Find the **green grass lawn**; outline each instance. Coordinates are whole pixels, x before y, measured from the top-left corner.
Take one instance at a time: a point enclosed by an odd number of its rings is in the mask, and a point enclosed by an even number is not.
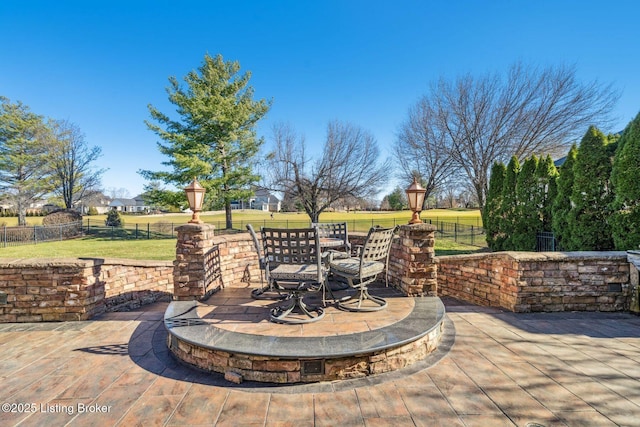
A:
[[[349,228],[365,231],[373,224],[386,225],[403,224],[407,223],[411,217],[410,211],[402,211],[380,212],[375,211],[341,212],[326,212],[320,215],[320,222],[348,222]],[[259,226],[270,225],[279,226],[288,222],[296,224],[309,223],[309,217],[304,213],[275,213],[272,219],[270,213],[253,210],[235,210],[233,214],[234,228],[243,229],[248,222]],[[482,222],[479,209],[431,209],[421,212],[421,218],[426,221],[430,220],[435,221],[455,222],[468,225],[481,226]],[[122,215],[126,226],[153,223],[184,224],[190,218],[190,214],[163,214],[161,215]],[[221,211],[202,213],[201,219],[220,228],[225,228],[225,213]],[[83,222],[92,225],[103,225],[107,215],[84,216]],[[17,226],[17,217],[1,217],[0,226]],[[28,225],[42,225],[42,217],[27,217]]]
[[[15,246],[0,248],[0,258],[100,257],[107,258],[119,258],[149,260],[175,260],[175,238],[163,239],[134,239],[130,240],[88,237],[79,239]],[[407,223],[411,216],[409,211],[395,212],[328,212],[321,215],[321,222],[348,222],[349,231],[366,231],[373,225],[390,226]],[[256,229],[262,226],[308,226],[309,222],[308,215],[301,213],[275,213],[272,219],[270,213],[251,210],[233,211],[234,229],[244,230],[247,223],[252,223]],[[423,211],[421,218],[474,225],[481,223],[479,210],[433,210]],[[162,223],[181,225],[186,223],[190,218],[190,214],[173,214],[171,215],[128,215],[124,216],[126,226],[135,228],[135,224]],[[436,254],[441,255],[475,252],[480,248],[458,244],[452,241],[436,238]],[[224,228],[225,224],[224,212],[204,213],[201,217],[206,223],[214,224],[218,228]],[[88,220],[91,225],[104,225],[105,215],[85,217],[84,224]],[[42,219],[38,217],[28,217],[32,226]],[[5,222],[16,218],[3,218]]]
[[[89,238],[71,240],[50,242],[0,248],[0,258],[56,258],[61,257],[84,258],[116,258],[146,260],[164,260],[169,261],[175,259],[175,253],[176,239],[142,240],[113,240]],[[461,245],[448,240],[436,239],[435,249],[437,255],[448,255],[477,252],[479,248],[472,246]]]

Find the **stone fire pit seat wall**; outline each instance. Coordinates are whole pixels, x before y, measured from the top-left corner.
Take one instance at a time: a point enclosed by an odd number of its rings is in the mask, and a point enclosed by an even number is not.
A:
[[[479,305],[503,308],[515,312],[601,311],[625,311],[629,309],[630,295],[630,267],[626,252],[612,252],[505,252],[437,257],[438,267],[438,288],[440,296],[450,296]]]
[[[72,258],[53,258],[49,259],[0,259],[0,295],[6,298],[6,303],[0,300],[0,323],[85,320],[106,311],[118,311],[133,308],[163,298],[170,298],[173,291],[173,262],[93,258],[82,259]]]

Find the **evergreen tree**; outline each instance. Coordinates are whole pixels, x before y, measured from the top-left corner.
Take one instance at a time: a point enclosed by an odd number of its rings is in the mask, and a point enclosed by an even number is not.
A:
[[[536,172],[538,191],[538,200],[537,200],[541,217],[541,231],[552,231],[552,205],[557,193],[557,188],[556,181],[558,173],[553,161],[548,154],[544,159],[540,159]]]
[[[621,250],[640,249],[640,185],[638,181],[640,177],[640,114],[638,114],[626,128],[619,140],[612,170],[612,182],[615,193],[615,198],[613,204],[613,214],[610,221],[615,248]]]
[[[507,166],[502,193],[502,200],[500,210],[501,214],[500,219],[500,230],[505,236],[501,250],[514,250],[515,246],[513,241],[513,237],[515,230],[515,222],[517,202],[517,181],[520,168],[520,164],[517,157],[513,156]]]
[[[494,162],[491,172],[485,207],[482,212],[484,229],[485,229],[487,244],[492,251],[498,251],[502,250],[505,234],[501,232],[500,227],[502,215],[501,209],[502,201],[502,194],[506,172],[506,168],[503,162]]]
[[[9,99],[0,96],[0,189],[6,197],[12,201],[16,209],[19,225],[26,225],[27,208],[34,202],[52,190],[51,181],[51,171],[49,164],[51,150],[50,146],[52,141],[51,131],[46,125],[43,117],[30,111],[29,107],[20,102],[12,103]]]
[[[213,58],[206,54],[202,66],[185,76],[187,87],[183,88],[175,77],[170,77],[169,100],[176,108],[181,120],[174,120],[150,105],[149,110],[155,123],[147,122],[147,126],[165,142],[158,144],[161,153],[171,158],[165,163],[172,171],[143,171],[139,172],[147,179],[160,181],[182,187],[196,177],[207,190],[207,201],[218,200],[224,206],[226,213],[226,227],[232,229],[231,201],[247,199],[251,194],[250,186],[260,178],[253,172],[253,160],[264,140],[257,138],[255,128],[257,123],[268,111],[271,103],[264,100],[253,101],[254,91],[249,84],[250,72],[239,75],[240,65],[236,62],[225,62],[220,55]],[[175,195],[168,194],[167,200],[175,199]]]
[[[513,244],[513,250],[528,251],[536,251],[536,235],[542,226],[539,206],[541,201],[537,184],[536,170],[538,166],[538,159],[535,155],[525,159],[517,178],[516,195],[517,204],[515,211],[515,216],[513,220],[514,226],[511,240]]]
[[[568,224],[568,220],[569,214],[572,209],[571,195],[573,190],[574,176],[574,166],[578,150],[575,143],[568,153],[564,163],[560,168],[557,180],[557,193],[551,205],[552,219],[552,229],[561,249],[568,249],[571,238],[571,233]]]
[[[120,227],[124,226],[124,221],[121,216],[119,211],[115,209],[112,209],[108,211],[107,216],[105,220],[105,225],[107,226],[116,227]]]
[[[574,168],[574,182],[571,199],[574,204],[568,219],[571,236],[569,241],[568,250],[609,250],[613,248],[613,241],[610,228],[607,221],[610,215],[610,209],[613,198],[610,182],[612,163],[611,147],[607,136],[592,125],[581,141]]]

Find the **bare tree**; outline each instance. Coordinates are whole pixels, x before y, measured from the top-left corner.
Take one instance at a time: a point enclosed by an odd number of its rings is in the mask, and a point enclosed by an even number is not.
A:
[[[78,126],[66,120],[59,120],[52,123],[54,143],[54,149],[51,154],[50,165],[52,169],[54,192],[60,195],[66,208],[71,209],[74,203],[99,192],[101,184],[101,177],[105,169],[93,169],[93,163],[101,156],[101,150],[99,146],[89,147],[82,132]]]
[[[397,163],[401,171],[400,178],[409,183],[417,177],[426,190],[425,200],[446,181],[458,172],[458,168],[449,152],[447,129],[434,117],[436,113],[427,98],[423,98],[409,109],[409,117],[401,126],[396,138],[394,149]]]
[[[300,203],[313,222],[317,222],[320,214],[338,200],[351,197],[365,198],[378,192],[379,186],[387,181],[390,165],[388,161],[382,165],[378,164],[379,153],[376,141],[372,135],[359,127],[347,123],[333,122],[327,126],[327,135],[320,159],[310,159],[305,150],[305,142],[303,137],[296,134],[293,128],[284,124],[276,124],[273,129],[274,150],[269,156],[268,171],[271,190],[282,192]]]
[[[609,115],[620,95],[609,85],[603,85],[596,81],[584,84],[577,81],[575,67],[528,68],[518,62],[510,68],[506,75],[488,74],[477,78],[467,75],[450,82],[442,77],[419,102],[415,108],[415,118],[410,117],[407,123],[418,122],[418,128],[427,129],[424,143],[427,151],[433,147],[443,147],[455,166],[461,169],[473,186],[480,206],[484,206],[490,168],[495,160],[506,162],[513,154],[522,159],[534,155],[559,155],[568,151],[569,145],[584,132],[588,126],[595,123],[604,128],[609,122]],[[398,138],[398,149],[412,150],[411,141]],[[425,158],[422,170],[431,171],[430,158]]]

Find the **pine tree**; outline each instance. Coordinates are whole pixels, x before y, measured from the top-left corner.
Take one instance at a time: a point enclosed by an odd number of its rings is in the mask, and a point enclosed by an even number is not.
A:
[[[592,125],[581,141],[574,168],[574,182],[571,199],[574,204],[568,219],[571,236],[569,243],[569,250],[609,250],[613,248],[613,241],[610,228],[607,221],[610,215],[610,210],[613,199],[610,182],[612,166],[612,155],[607,136]]]
[[[517,157],[513,156],[507,166],[502,193],[502,201],[500,209],[501,214],[500,219],[500,230],[504,234],[505,238],[502,246],[502,250],[514,250],[513,234],[515,230],[515,223],[514,223],[517,204],[517,194],[516,196],[518,174],[520,170],[520,164]]]
[[[571,238],[571,234],[568,225],[568,220],[569,214],[572,209],[571,195],[573,190],[574,176],[574,166],[578,150],[575,143],[571,148],[566,157],[564,164],[560,167],[557,181],[557,193],[551,205],[552,219],[552,229],[557,240],[560,249],[568,249]]]
[[[161,153],[171,158],[163,164],[171,167],[172,171],[143,171],[139,172],[147,179],[160,181],[181,187],[187,184],[195,177],[207,190],[206,197],[210,204],[217,199],[226,211],[226,228],[232,228],[231,202],[248,198],[251,194],[249,187],[260,179],[253,171],[253,160],[264,140],[256,138],[255,124],[269,111],[270,103],[264,100],[253,101],[253,88],[249,85],[250,73],[239,75],[240,65],[236,62],[225,62],[220,55],[213,57],[206,54],[202,66],[185,76],[187,87],[183,88],[175,77],[170,77],[169,101],[176,106],[181,119],[176,121],[150,105],[149,109],[152,117],[158,124],[147,122],[147,126],[165,142],[158,144]],[[167,194],[166,200],[175,200],[175,195]],[[158,204],[162,204],[162,200],[157,200]]]
[[[615,198],[612,206],[613,212],[610,222],[613,237],[616,249],[621,250],[640,249],[640,186],[639,182],[640,176],[640,112],[629,124],[618,141],[618,145],[612,170],[612,182],[615,194]]]
[[[516,193],[517,205],[515,210],[514,227],[512,234],[513,249],[523,251],[535,251],[536,247],[536,234],[542,228],[540,211],[539,207],[540,201],[539,191],[537,187],[537,183],[536,170],[538,166],[538,158],[534,155],[525,160],[518,175]]]
[[[502,197],[502,193],[506,172],[506,168],[503,162],[494,162],[491,172],[486,202],[483,212],[483,223],[485,230],[488,247],[493,251],[498,251],[502,250],[503,241],[505,236],[500,230]]]

